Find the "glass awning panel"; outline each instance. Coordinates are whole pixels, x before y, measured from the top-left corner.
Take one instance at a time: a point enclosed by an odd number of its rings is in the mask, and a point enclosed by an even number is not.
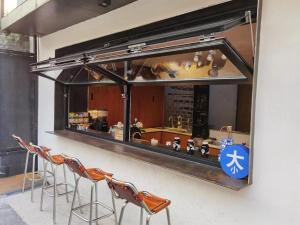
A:
[[[154,82],[204,82],[211,82],[244,81],[252,81],[253,70],[247,63],[225,38],[203,37],[191,37],[178,40],[167,41],[150,45],[146,43],[117,48],[101,50],[91,52],[83,54],[48,60],[31,65],[31,71],[36,72],[47,73],[47,71],[58,70],[64,70],[61,76],[64,76],[64,82],[69,85],[77,83],[84,84],[101,82],[106,83],[108,79],[120,84]]]
[[[39,73],[38,75],[57,82],[66,85],[78,85],[99,84],[116,84],[116,82],[108,78],[100,72],[94,70],[90,68],[83,66],[77,66],[79,67],[74,67],[66,69],[49,70],[45,71],[37,72]]]

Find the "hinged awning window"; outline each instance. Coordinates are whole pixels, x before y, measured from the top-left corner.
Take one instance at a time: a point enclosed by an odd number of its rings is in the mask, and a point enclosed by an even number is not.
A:
[[[64,57],[51,59],[31,65],[31,71],[40,73],[43,76],[64,84],[69,85],[107,84],[111,83],[124,84],[146,83],[153,82],[157,83],[200,82],[216,82],[220,83],[225,82],[243,81],[252,82],[253,69],[249,64],[231,44],[227,39],[219,34],[216,35],[203,33],[205,34],[195,36],[196,32],[212,29],[211,24],[205,26],[197,27],[188,31],[183,29],[177,32],[172,32],[173,36],[169,33],[132,42],[102,49],[97,49],[83,53],[68,56]],[[235,18],[223,24],[214,24],[214,26],[220,26],[224,29],[232,28],[246,18]],[[53,78],[49,73],[54,73],[52,71],[60,72],[60,77]]]

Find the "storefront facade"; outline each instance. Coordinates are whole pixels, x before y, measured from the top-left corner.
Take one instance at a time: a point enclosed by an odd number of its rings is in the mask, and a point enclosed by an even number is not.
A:
[[[299,92],[297,85],[300,81],[293,66],[287,64],[296,65],[299,36],[293,25],[299,23],[298,8],[299,3],[292,1],[284,5],[278,1],[264,1],[262,7],[261,30],[260,30],[256,96],[254,110],[254,117],[253,168],[253,183],[249,186],[238,191],[234,191],[191,176],[184,173],[146,162],[62,137],[47,133],[54,130],[54,108],[55,90],[53,82],[43,78],[39,78],[38,115],[38,137],[40,145],[47,145],[55,151],[78,157],[86,164],[90,166],[100,167],[113,173],[116,178],[132,181],[140,188],[146,188],[150,191],[172,200],[171,214],[173,225],[220,224],[296,224],[300,201],[299,196],[293,195],[299,185],[299,173],[297,169],[299,165],[297,145],[299,119],[298,115],[299,107],[298,100]],[[40,38],[39,43],[39,60],[43,60],[53,57],[56,49],[146,24],[223,2],[224,1],[172,1],[172,5],[167,1],[145,1],[141,0],[101,16]],[[123,221],[129,224],[138,222],[137,213],[133,207],[129,209]],[[161,215],[153,219],[153,224],[157,224],[165,218]],[[103,189],[103,198],[109,202],[109,194],[107,190]]]

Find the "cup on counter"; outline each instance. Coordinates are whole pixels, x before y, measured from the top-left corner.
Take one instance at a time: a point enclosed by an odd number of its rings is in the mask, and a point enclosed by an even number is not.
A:
[[[173,143],[173,150],[176,151],[180,151],[180,150],[181,144],[180,146],[181,142],[180,137],[175,137]]]
[[[208,141],[203,141],[202,145],[200,149],[201,156],[207,158],[209,155],[209,146]]]
[[[195,144],[193,139],[188,139],[187,144],[187,153],[191,155],[193,155],[195,150]]]

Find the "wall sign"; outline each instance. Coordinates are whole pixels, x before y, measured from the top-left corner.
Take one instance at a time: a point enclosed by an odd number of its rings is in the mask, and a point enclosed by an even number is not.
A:
[[[240,179],[244,178],[248,176],[249,168],[249,150],[246,146],[237,144],[238,145],[233,145],[225,147],[221,154],[220,160],[221,166],[224,172],[229,176],[236,179]]]

